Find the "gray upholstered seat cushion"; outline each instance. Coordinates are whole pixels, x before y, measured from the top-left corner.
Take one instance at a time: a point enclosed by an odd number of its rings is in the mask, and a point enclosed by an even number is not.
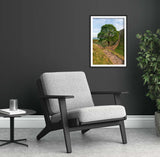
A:
[[[84,72],[79,71],[77,72],[57,72],[43,73],[40,78],[42,83],[43,90],[45,95],[72,95],[75,97],[72,99],[68,99],[66,100],[67,104],[67,108],[68,110],[73,109],[85,107],[94,106],[94,105],[91,94],[88,84],[87,79]],[[51,115],[52,114],[58,113],[60,112],[59,108],[59,104],[57,99],[50,99],[48,105],[48,107]]]
[[[121,118],[126,116],[126,112],[124,107],[120,105],[95,106],[94,105],[91,94],[86,77],[84,72],[53,72],[49,73],[43,73],[41,77],[42,87],[45,95],[72,95],[75,97],[72,99],[68,99],[66,100],[68,116],[69,119],[73,119],[77,118],[81,122],[85,123],[90,122],[111,119]],[[56,122],[60,121],[60,114],[58,100],[56,99],[50,99],[48,103],[48,107],[51,115],[51,120],[52,122]]]
[[[68,119],[73,119],[78,118],[80,122],[85,123],[91,122],[94,121],[98,121],[110,119],[122,118],[126,116],[126,112],[124,107],[120,105],[107,105],[105,106],[100,106],[86,107],[72,110],[68,111]],[[53,122],[57,122],[61,120],[59,112],[51,117],[51,121]]]

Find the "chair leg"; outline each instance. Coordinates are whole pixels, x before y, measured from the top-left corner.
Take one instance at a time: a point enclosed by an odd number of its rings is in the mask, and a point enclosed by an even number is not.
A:
[[[81,133],[84,134],[91,129],[87,129],[85,130],[81,130]]]
[[[125,128],[124,121],[121,121],[119,125],[120,126],[120,130],[123,144],[127,144],[127,140]]]
[[[67,153],[71,153],[72,151],[71,144],[70,133],[68,123],[67,115],[66,104],[65,99],[61,99],[60,101],[59,99],[60,107],[61,117],[62,121],[63,129],[64,134],[65,142]]]
[[[63,130],[64,134],[65,142],[67,153],[71,153],[72,152],[71,145],[70,133],[68,129],[64,127]]]
[[[39,140],[51,131],[46,127],[37,135],[37,140]]]

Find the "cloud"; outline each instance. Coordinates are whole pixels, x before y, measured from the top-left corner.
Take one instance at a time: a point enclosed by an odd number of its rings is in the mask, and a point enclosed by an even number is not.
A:
[[[98,33],[93,33],[93,37],[92,35],[93,38],[97,38]]]

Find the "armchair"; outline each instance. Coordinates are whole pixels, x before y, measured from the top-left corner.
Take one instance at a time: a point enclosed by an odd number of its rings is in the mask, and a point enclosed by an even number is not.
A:
[[[121,105],[120,98],[120,94],[126,94],[127,92],[102,91],[98,91],[90,92],[87,80],[84,72],[52,72],[50,73],[43,73],[40,78],[37,82],[40,93],[41,105],[43,111],[46,124],[45,128],[37,135],[37,140],[39,140],[51,131],[60,130],[58,129],[63,129],[67,153],[71,153],[72,151],[71,147],[70,132],[80,130],[82,134],[83,134],[90,130],[90,129],[102,127],[119,125],[121,133],[122,139],[122,143],[125,144],[127,143],[126,133],[125,130],[124,121],[126,118],[126,113],[125,108]],[[91,94],[113,94],[115,103],[115,105],[98,106],[94,106],[94,103]]]

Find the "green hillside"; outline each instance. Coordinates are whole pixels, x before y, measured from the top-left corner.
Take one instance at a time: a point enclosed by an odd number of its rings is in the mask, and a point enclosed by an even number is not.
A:
[[[118,46],[115,50],[116,52],[123,56],[124,56],[124,29],[123,29],[121,30],[120,31],[120,42]]]
[[[93,44],[93,64],[112,64],[112,63],[108,57],[107,57],[103,51],[97,44]]]

